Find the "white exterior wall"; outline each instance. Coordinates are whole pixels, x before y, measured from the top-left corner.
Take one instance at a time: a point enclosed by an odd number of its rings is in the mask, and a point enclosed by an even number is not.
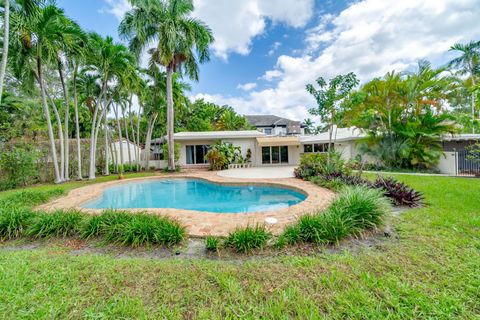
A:
[[[149,167],[148,169],[152,168],[159,169],[163,169],[167,167],[168,163],[166,160],[149,160]]]
[[[130,143],[125,140],[120,143],[119,141],[112,143],[110,147],[112,152],[108,154],[110,158],[113,153],[113,159],[109,160],[116,163],[121,163],[121,149],[123,152],[123,164],[128,164],[129,160],[128,149],[130,148],[131,157],[132,163],[137,163],[137,152],[141,157],[143,153],[141,148],[134,144],[130,142]]]
[[[437,167],[441,173],[451,175],[456,175],[456,165],[457,167],[456,160],[456,152],[445,152],[443,157],[442,155],[439,162],[439,163]]]

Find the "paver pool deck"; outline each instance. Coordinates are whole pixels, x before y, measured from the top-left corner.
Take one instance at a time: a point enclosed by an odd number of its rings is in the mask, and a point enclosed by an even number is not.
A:
[[[244,227],[248,225],[265,224],[272,233],[279,234],[285,226],[294,222],[302,215],[315,212],[327,207],[335,196],[333,192],[315,185],[309,182],[294,178],[258,179],[247,178],[245,179],[220,176],[216,172],[199,170],[193,170],[183,173],[163,174],[147,177],[113,181],[86,186],[71,190],[68,195],[57,199],[38,207],[43,210],[50,211],[65,209],[76,209],[89,214],[100,214],[103,210],[97,209],[88,209],[81,207],[84,203],[101,196],[104,189],[116,185],[129,183],[144,180],[172,178],[189,178],[204,179],[211,182],[229,185],[249,185],[254,184],[287,187],[306,194],[307,198],[303,201],[290,207],[273,211],[241,213],[217,213],[179,209],[163,208],[125,209],[131,212],[146,212],[157,215],[165,216],[176,219],[186,228],[189,235],[202,237],[207,235],[224,236],[238,227]]]

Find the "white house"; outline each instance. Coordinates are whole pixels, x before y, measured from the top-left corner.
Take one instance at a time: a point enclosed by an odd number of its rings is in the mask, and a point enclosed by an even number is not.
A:
[[[288,135],[280,134],[274,135],[270,132],[254,130],[246,131],[222,131],[200,132],[182,132],[173,134],[175,142],[180,144],[180,165],[184,167],[203,167],[208,165],[205,159],[205,155],[208,151],[211,145],[219,141],[228,142],[240,147],[243,157],[250,153],[251,157],[250,161],[253,166],[267,166],[298,165],[302,153],[323,152],[328,151],[329,133],[325,132],[315,135]],[[480,134],[474,135],[460,135],[445,137],[441,140],[445,149],[445,156],[441,158],[438,168],[441,172],[452,175],[457,174],[462,165],[459,161],[459,151],[464,150],[466,146],[480,140]],[[332,133],[333,148],[340,153],[345,160],[353,159],[360,153],[357,145],[358,141],[366,136],[359,128],[336,128]],[[363,155],[361,157],[367,161],[374,162],[373,158]]]

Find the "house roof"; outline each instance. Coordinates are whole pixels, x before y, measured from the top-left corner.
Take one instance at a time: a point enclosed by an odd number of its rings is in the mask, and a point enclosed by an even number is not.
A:
[[[250,124],[254,126],[260,127],[277,126],[290,126],[294,125],[301,126],[302,124],[298,121],[292,120],[285,118],[273,115],[245,115],[245,117]]]
[[[457,134],[453,135],[447,136],[442,137],[442,141],[480,141],[480,134]]]
[[[340,128],[334,129],[332,136],[332,141],[339,142],[351,141],[360,139],[366,136],[361,129],[354,127],[350,127],[348,128]],[[329,131],[323,132],[316,135],[306,136],[301,137],[302,144],[315,143],[328,143],[329,139]]]
[[[217,131],[195,132],[180,132],[174,134],[174,140],[178,141],[187,140],[224,139],[230,139],[253,138],[261,137],[265,136],[265,134],[256,130],[245,130],[241,131]]]

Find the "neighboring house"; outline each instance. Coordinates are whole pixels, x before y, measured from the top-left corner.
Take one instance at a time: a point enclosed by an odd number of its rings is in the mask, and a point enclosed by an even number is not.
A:
[[[245,115],[245,117],[250,124],[256,127],[258,131],[265,133],[267,135],[275,135],[279,136],[292,135],[303,135],[304,133],[305,125],[298,121],[288,119],[273,115]]]
[[[108,155],[112,158],[109,160],[116,164],[121,164],[121,149],[123,152],[123,164],[129,164],[129,155],[128,151],[130,148],[130,155],[132,163],[136,163],[139,154],[141,158],[142,153],[142,149],[137,145],[124,139],[121,141],[117,140],[117,141],[111,143],[111,153]]]

